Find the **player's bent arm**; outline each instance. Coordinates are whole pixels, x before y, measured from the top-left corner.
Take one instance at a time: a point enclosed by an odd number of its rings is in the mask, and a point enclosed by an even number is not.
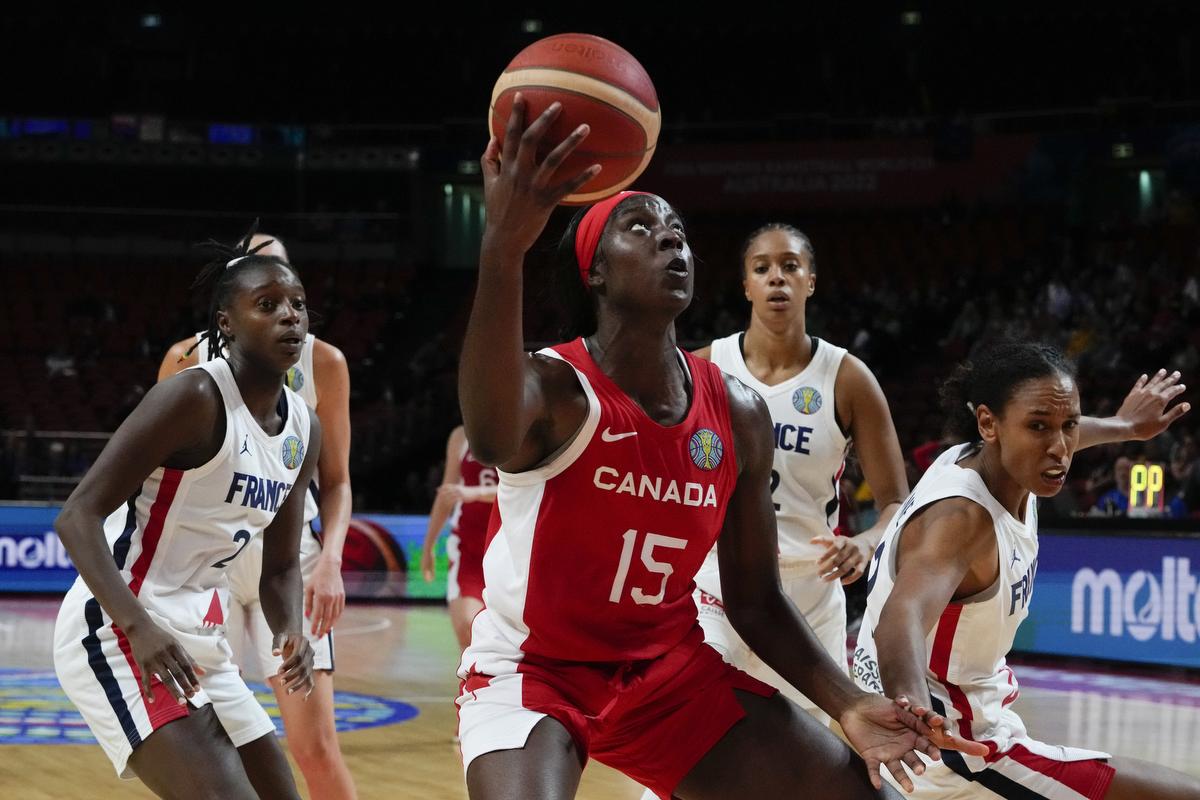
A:
[[[303,617],[303,598],[299,554],[306,489],[314,474],[319,461],[322,441],[322,432],[319,416],[309,410],[311,424],[307,452],[296,479],[283,504],[263,533],[263,557],[259,588],[260,601],[264,615],[273,633],[301,633]]]
[[[868,537],[872,549],[877,545],[892,516],[896,513],[909,491],[900,445],[886,398],[878,382],[867,366],[857,357],[847,354],[844,358],[837,374],[835,395],[840,408],[845,397],[848,428],[864,472],[864,476],[874,495],[879,518],[871,530],[860,534]]]
[[[771,418],[762,397],[733,378],[725,376],[739,473],[718,541],[718,551],[723,598],[728,618],[740,636],[759,657],[835,719],[863,694],[826,652],[803,617],[783,592],[779,580],[776,519],[769,492],[773,447]]]
[[[524,469],[539,462],[574,433],[583,420],[582,412],[565,434],[561,427],[565,420],[556,405],[552,389],[543,383],[566,365],[546,366],[523,351],[522,322],[523,263],[526,252],[535,244],[556,204],[600,171],[596,164],[563,183],[554,179],[555,171],[587,135],[589,128],[582,124],[562,142],[546,142],[554,148],[542,158],[537,153],[562,106],[556,103],[527,125],[528,104],[520,94],[515,97],[502,142],[493,136],[480,160],[488,222],[482,239],[479,278],[460,360],[459,391],[466,433],[476,458],[486,465],[504,464],[506,470]],[[576,387],[562,397],[582,392],[572,370],[565,370]],[[544,429],[530,437],[531,430],[539,421]]]
[[[998,571],[998,565],[986,562],[996,560],[995,535],[991,516],[981,506],[964,498],[949,498],[932,504],[908,521],[899,539],[898,569],[893,589],[882,611],[875,633],[875,639],[884,694],[891,697],[907,696],[914,705],[930,708],[930,697],[925,675],[929,657],[925,641],[949,603],[956,598],[975,594],[974,587],[963,589],[964,582],[972,571],[986,573]],[[880,562],[875,569],[886,569],[886,562]],[[894,554],[884,553],[885,561]]]
[[[339,349],[320,340],[315,340],[313,350],[314,376],[318,392],[317,413],[321,425],[322,441],[317,469],[320,487],[320,517],[322,529],[322,546],[321,559],[340,566],[343,548],[352,512],[352,491],[349,466],[349,455],[351,440],[349,405],[350,379],[345,357]]]
[[[84,478],[71,494],[55,521],[55,530],[85,582],[115,624],[129,632],[150,621],[142,607],[126,585],[116,567],[103,532],[103,519],[138,490],[147,476],[160,466],[185,470],[200,466],[215,456],[225,436],[225,420],[221,396],[213,379],[205,372],[199,371],[156,384],[116,431]]]
[[[189,355],[188,351],[196,344],[195,338],[188,338],[175,343],[169,348],[162,361],[158,370],[157,381],[161,382],[167,378],[187,368],[198,364],[198,356],[194,349]]]

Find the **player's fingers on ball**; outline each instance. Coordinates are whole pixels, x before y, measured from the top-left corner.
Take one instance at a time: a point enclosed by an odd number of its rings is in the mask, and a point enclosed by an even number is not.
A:
[[[501,152],[501,164],[511,164],[515,160],[517,153],[524,125],[525,107],[525,98],[519,91],[515,96],[506,126],[504,140]]]
[[[558,144],[542,162],[535,180],[538,184],[544,186],[549,184],[555,172],[584,139],[590,129],[585,125],[581,125],[566,139]]]
[[[528,159],[531,163],[549,127],[561,111],[561,104],[555,101],[527,127],[521,136],[519,146],[518,159]]]
[[[574,193],[586,183],[600,173],[602,167],[598,164],[594,164],[589,167],[574,177],[561,184],[550,193],[560,200]]]

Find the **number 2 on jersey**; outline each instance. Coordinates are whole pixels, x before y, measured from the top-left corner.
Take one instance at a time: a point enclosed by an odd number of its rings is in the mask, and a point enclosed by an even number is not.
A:
[[[771,469],[771,482],[770,491],[773,497],[775,491],[778,487],[781,481],[781,476],[777,470]],[[779,503],[773,502],[774,510],[778,512],[781,507]]]
[[[686,549],[687,540],[646,532],[641,551],[641,561],[648,572],[663,575],[657,594],[648,596],[641,587],[633,587],[630,591],[630,596],[637,605],[657,605],[664,600],[667,580],[674,571],[674,567],[668,563],[656,561],[653,557],[653,552],[656,547],[675,549]],[[623,595],[638,533],[635,529],[629,529],[623,535],[624,542],[620,560],[609,597],[610,602],[619,603]]]
[[[211,565],[214,568],[224,568],[234,559],[240,554],[252,538],[250,532],[245,530],[239,530],[233,537],[233,542],[241,542],[240,546],[234,554],[226,558],[220,560]]]

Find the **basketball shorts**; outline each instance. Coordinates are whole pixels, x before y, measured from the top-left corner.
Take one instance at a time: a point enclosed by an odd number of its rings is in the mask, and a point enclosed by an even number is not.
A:
[[[521,653],[504,638],[486,609],[474,618],[471,644],[464,653],[459,673],[462,682],[458,705],[460,741],[465,771],[474,759],[489,752],[522,748],[535,725],[548,715],[562,724],[571,735],[583,764],[590,757],[617,769],[663,798],[669,798],[675,787],[745,713],[732,690],[738,689],[771,697],[776,690],[729,665],[704,640],[698,627],[672,649],[655,659],[618,663],[587,663],[552,660]],[[487,673],[476,668],[486,663]]]
[[[219,630],[203,634],[180,630],[151,609],[147,609],[152,620],[174,636],[206,673],[197,677],[201,688],[186,704],[179,704],[156,676],[151,683],[153,703],[141,696],[141,675],[127,639],[102,609],[81,579],[77,579],[60,608],[54,631],[54,663],[59,682],[114,765],[118,776],[128,779],[135,777],[126,764],[134,750],[157,729],[189,714],[189,708],[210,704],[235,747],[240,747],[275,731],[274,724],[241,678],[229,646]]]
[[[447,601],[451,601],[464,597],[477,598],[481,603],[484,584],[483,557],[483,549],[465,546],[462,539],[459,535],[452,533],[447,539],[447,551],[449,566],[447,585]]]
[[[263,543],[261,536],[255,536],[242,552],[229,566],[227,573],[230,590],[230,607],[226,617],[227,635],[234,654],[234,662],[246,669],[250,674],[267,678],[276,674],[283,661],[282,657],[272,654],[274,637],[263,612],[259,599],[259,581],[262,569]],[[300,565],[303,584],[308,587],[321,554],[321,543],[307,522],[301,532]],[[332,671],[334,667],[334,654],[332,632],[318,638],[311,634],[311,619],[305,618],[303,622],[304,634],[314,651],[314,670]]]
[[[1024,800],[1101,800],[1106,794],[1116,772],[1108,762],[1109,753],[1046,744],[1028,737],[1018,716],[1006,708],[997,729],[1004,735],[995,741],[979,737],[993,745],[993,752],[985,757],[974,757],[951,751],[942,751],[943,761],[935,762],[920,754],[927,768],[922,776],[911,776],[916,790],[909,797],[919,800],[998,800],[1002,798],[1020,798]],[[896,784],[888,771],[883,769],[884,777]]]
[[[842,669],[847,670],[847,631],[845,593],[840,582],[820,581],[815,561],[781,562],[780,577],[784,592],[794,603],[829,654]],[[699,621],[707,642],[730,663],[754,677],[773,686],[823,724],[829,725],[830,717],[780,676],[751,650],[736,632],[727,617],[721,599],[700,589],[696,589],[694,595],[697,604]],[[719,585],[717,580],[704,581],[706,586]]]

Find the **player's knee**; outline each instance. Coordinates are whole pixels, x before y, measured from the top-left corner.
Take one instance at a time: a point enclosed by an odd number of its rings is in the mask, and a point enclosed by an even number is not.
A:
[[[311,770],[323,771],[335,768],[342,762],[335,731],[322,728],[307,730],[304,736],[288,740],[290,751],[303,771],[307,773]]]

